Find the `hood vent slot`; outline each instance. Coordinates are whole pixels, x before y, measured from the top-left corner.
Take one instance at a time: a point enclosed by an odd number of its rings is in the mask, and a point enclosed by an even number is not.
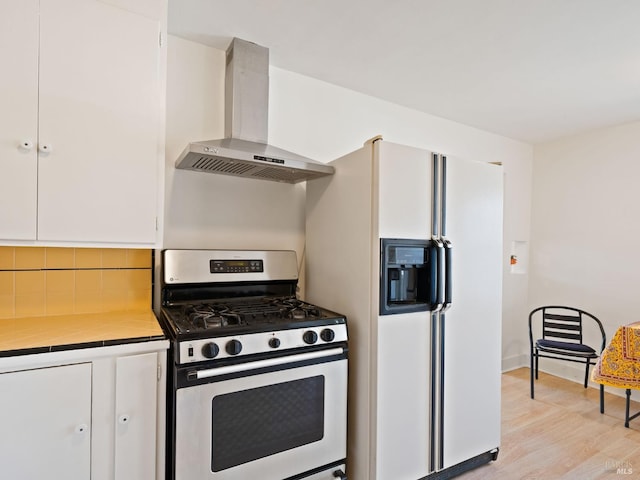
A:
[[[209,157],[201,156],[194,164],[194,169],[211,173],[260,179],[288,183],[295,183],[323,176],[326,174],[315,174],[308,172],[302,172],[293,168],[269,167],[249,164],[241,161],[231,160],[223,158]]]
[[[176,168],[204,172],[247,177],[280,182],[295,183],[333,174],[333,167],[281,149],[266,143],[268,123],[268,83],[269,55],[267,48],[234,37],[227,51],[225,82],[225,139],[189,143],[176,162]]]
[[[260,171],[254,172],[251,176],[255,178],[260,178],[262,179],[288,183],[295,183],[320,177],[327,174],[315,174],[308,172],[303,172],[293,169],[285,169],[273,167],[269,168],[265,168]]]
[[[194,165],[195,169],[224,174],[235,175],[243,175],[254,168],[253,166],[225,159],[212,157],[201,157]]]

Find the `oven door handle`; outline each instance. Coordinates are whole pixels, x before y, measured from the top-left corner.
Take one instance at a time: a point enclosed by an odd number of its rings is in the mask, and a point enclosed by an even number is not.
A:
[[[189,372],[187,378],[191,380],[198,380],[227,374],[236,373],[253,370],[261,368],[277,366],[296,362],[312,360],[344,354],[344,348],[334,348],[326,350],[303,353],[268,359],[253,361],[245,363]]]

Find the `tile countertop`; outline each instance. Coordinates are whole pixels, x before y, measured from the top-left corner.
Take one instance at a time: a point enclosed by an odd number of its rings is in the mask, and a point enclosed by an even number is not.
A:
[[[0,319],[0,356],[20,355],[81,348],[85,348],[164,339],[164,334],[153,312],[149,311],[135,311],[31,317]]]

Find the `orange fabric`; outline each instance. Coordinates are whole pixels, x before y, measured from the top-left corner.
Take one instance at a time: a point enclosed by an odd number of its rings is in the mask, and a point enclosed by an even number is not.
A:
[[[591,374],[592,381],[609,386],[628,389],[640,389],[640,321],[632,324],[619,327],[611,341],[598,360]]]

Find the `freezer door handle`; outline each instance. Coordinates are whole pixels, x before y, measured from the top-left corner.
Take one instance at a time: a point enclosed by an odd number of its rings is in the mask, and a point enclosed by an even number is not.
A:
[[[429,265],[429,274],[430,280],[428,301],[430,306],[430,310],[433,311],[440,308],[438,305],[440,303],[438,294],[439,276],[439,250],[437,240],[432,240],[429,245],[429,256],[430,260]]]
[[[432,274],[435,270],[435,274],[432,278],[432,294],[435,294],[435,301],[432,301],[432,312],[437,312],[441,310],[444,302],[445,258],[445,250],[444,245],[441,239],[436,237],[432,238],[433,259],[435,264],[432,270]]]
[[[443,243],[444,257],[444,299],[443,306],[441,311],[444,312],[450,308],[452,303],[452,286],[453,281],[452,264],[453,246],[450,240],[449,240],[442,236]]]

